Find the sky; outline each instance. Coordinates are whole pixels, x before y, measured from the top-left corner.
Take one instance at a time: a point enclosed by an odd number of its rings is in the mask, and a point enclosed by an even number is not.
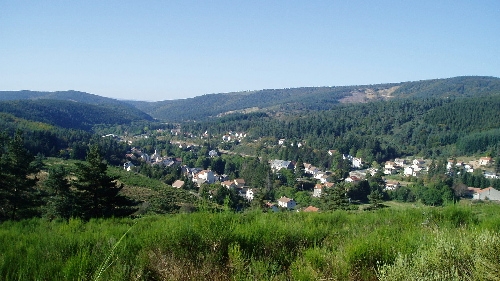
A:
[[[296,87],[361,85],[410,81],[471,75],[500,77],[500,0],[420,0],[416,1],[378,0],[326,0],[263,0],[241,1],[237,0],[119,1],[108,0],[62,1],[0,0],[0,90],[23,90],[46,91],[78,90],[106,97],[150,101],[183,99],[206,94]]]

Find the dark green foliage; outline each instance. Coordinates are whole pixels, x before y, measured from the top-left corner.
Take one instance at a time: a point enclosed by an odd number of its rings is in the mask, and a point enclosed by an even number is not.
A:
[[[35,174],[37,171],[35,166],[31,164],[34,158],[27,150],[24,146],[24,142],[21,131],[17,131],[12,139],[4,134],[0,135],[0,206],[0,220],[11,219],[19,219],[29,217],[35,214],[34,207],[37,205],[35,185],[37,181]]]
[[[126,110],[121,111],[110,106],[98,105],[94,105],[82,103],[76,103],[71,101],[51,100],[37,100],[35,101],[27,100],[21,101],[6,101],[0,102],[0,111],[12,114],[18,117],[33,121],[42,122],[57,126],[63,128],[79,129],[88,131],[96,124],[125,124],[144,119],[144,116],[138,115]]]
[[[48,173],[48,177],[44,182],[44,187],[47,193],[45,201],[45,205],[43,208],[43,216],[50,220],[60,218],[67,220],[75,215],[76,215],[74,208],[77,204],[75,201],[75,195],[71,189],[71,184],[68,178],[69,174],[63,166],[60,165],[49,168]]]
[[[351,209],[350,200],[348,197],[348,192],[343,184],[338,184],[338,185],[325,191],[325,194],[321,196],[322,202],[322,210],[347,210]]]
[[[76,179],[73,183],[76,189],[76,201],[78,205],[77,214],[84,219],[119,216],[123,215],[123,207],[131,204],[125,198],[117,194],[124,187],[116,182],[117,178],[112,177],[107,174],[107,165],[101,155],[98,146],[95,144],[91,145],[85,162],[79,162],[75,164],[76,168],[75,173]]]
[[[257,108],[269,112],[299,112],[328,110],[336,106],[342,99],[350,97],[355,93],[363,95],[352,102],[362,102],[370,100],[365,94],[366,89],[375,94],[375,100],[386,99],[377,91],[392,91],[391,98],[440,98],[463,97],[498,95],[500,91],[500,79],[493,77],[468,77],[458,77],[446,79],[438,79],[390,84],[345,86],[346,87],[310,87],[286,89],[270,89],[248,92],[203,95],[198,97],[178,100],[154,102],[128,101],[133,105],[156,118],[176,122],[190,120],[202,120],[232,111],[243,111],[249,108]],[[192,106],[194,104],[204,104],[203,108]],[[260,112],[254,114],[264,114]]]

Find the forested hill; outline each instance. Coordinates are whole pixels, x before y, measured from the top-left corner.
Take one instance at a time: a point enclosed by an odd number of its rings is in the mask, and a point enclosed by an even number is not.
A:
[[[89,130],[94,126],[100,124],[114,125],[127,124],[136,121],[144,121],[146,116],[148,121],[153,119],[141,112],[137,113],[137,110],[128,110],[123,107],[108,105],[95,105],[78,102],[59,100],[39,99],[41,100],[22,100],[0,101],[0,112],[7,113],[22,119],[44,123],[64,128],[72,129]]]
[[[330,87],[310,87],[253,91],[232,93],[210,94],[188,99],[174,100],[155,102],[129,101],[128,102],[145,112],[158,119],[169,121],[202,120],[208,117],[222,115],[234,112],[250,112],[258,110],[273,113],[327,110],[340,103],[362,103],[372,101],[406,98],[444,98],[500,95],[500,78],[479,76],[463,76],[459,77],[385,84]]]
[[[86,106],[81,104],[95,105],[107,108],[112,112],[119,113],[119,115],[131,115],[124,118],[126,124],[128,119],[135,120],[139,119],[148,120],[153,120],[153,118],[149,115],[129,104],[115,99],[103,97],[97,95],[76,91],[66,91],[46,92],[22,90],[24,91],[0,91],[0,101],[28,100],[37,101],[50,100],[71,101],[75,107],[84,107]],[[39,105],[47,105],[52,102],[40,102]],[[66,103],[65,107],[69,106],[71,103]],[[106,119],[111,114],[108,111]],[[64,109],[71,111],[68,107]],[[31,103],[32,105],[37,103]]]

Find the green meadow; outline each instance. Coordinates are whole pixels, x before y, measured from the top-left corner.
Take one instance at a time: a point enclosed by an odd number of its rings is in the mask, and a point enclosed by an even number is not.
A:
[[[295,212],[267,213],[258,212],[236,213],[231,212],[178,214],[137,218],[103,219],[56,221],[37,219],[3,222],[0,226],[0,280],[9,280],[500,280],[500,205],[487,203],[472,203],[468,202],[438,208],[410,205],[385,208],[374,211],[337,211],[325,213],[299,213]]]

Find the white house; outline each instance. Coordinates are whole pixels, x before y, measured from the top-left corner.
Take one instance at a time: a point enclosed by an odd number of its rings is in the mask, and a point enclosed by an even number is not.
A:
[[[202,180],[205,182],[210,184],[215,182],[215,177],[214,173],[210,170],[203,170],[197,174],[195,178],[198,179]]]
[[[492,187],[488,187],[488,188],[483,189],[473,194],[473,199],[478,200],[485,200],[500,201],[500,191],[497,190]]]
[[[124,162],[123,166],[125,170],[129,171],[134,167],[136,166],[131,162],[129,161],[125,163]]]
[[[407,164],[407,163],[406,159],[396,158],[394,161],[394,162],[397,166],[402,167],[406,164]]]
[[[363,162],[361,158],[354,157],[352,160],[352,167],[360,169],[358,168],[361,168],[363,166]]]
[[[296,203],[293,199],[285,197],[280,197],[282,198],[278,199],[278,205],[281,207],[289,209],[294,209],[296,207]]]
[[[400,187],[400,183],[396,181],[387,181],[384,189],[387,190],[395,190],[399,188]]]
[[[254,188],[248,188],[246,192],[246,196],[245,196],[247,200],[252,201],[254,199],[254,195],[258,192],[258,190]]]
[[[483,165],[481,166],[487,165],[491,163],[492,159],[491,157],[481,157],[479,160],[479,165]]]
[[[282,169],[293,169],[293,163],[290,161],[281,160],[275,159],[270,162],[271,169],[275,172],[276,172]]]
[[[316,184],[314,188],[313,195],[311,196],[316,197],[321,197],[321,195],[323,191],[324,186],[321,184]]]
[[[304,172],[308,174],[315,175],[319,172],[321,171],[316,167],[311,164],[307,163],[304,163]]]
[[[412,167],[405,167],[404,171],[404,175],[407,176],[413,176],[413,172],[414,172]]]

